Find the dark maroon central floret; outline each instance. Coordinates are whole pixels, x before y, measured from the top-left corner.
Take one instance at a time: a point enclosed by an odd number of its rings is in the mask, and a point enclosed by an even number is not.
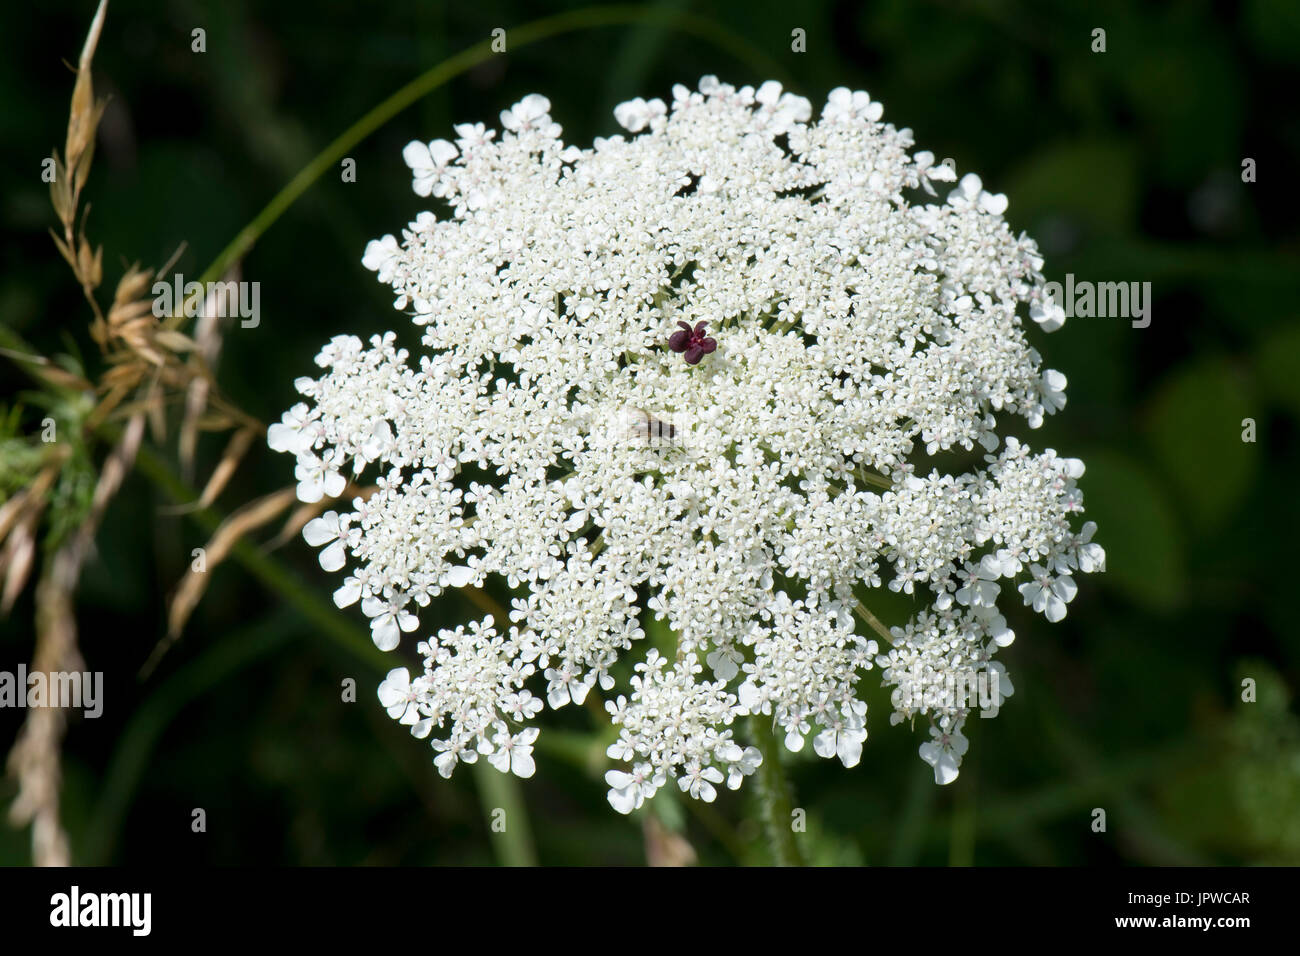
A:
[[[679,320],[680,331],[675,332],[669,339],[669,346],[672,351],[685,354],[685,361],[691,365],[698,364],[703,356],[713,352],[717,346],[716,340],[706,336],[706,322],[701,321],[692,329],[688,323]]]

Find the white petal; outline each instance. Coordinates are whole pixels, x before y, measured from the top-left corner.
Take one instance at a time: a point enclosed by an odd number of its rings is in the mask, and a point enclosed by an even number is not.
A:
[[[450,778],[458,760],[457,756],[453,752],[448,750],[441,753],[435,758],[434,762],[441,776],[445,778]]]
[[[402,155],[405,162],[413,171],[419,172],[431,169],[435,166],[428,144],[418,141],[412,141],[403,148]]]
[[[639,794],[631,788],[627,789],[612,789],[608,791],[607,798],[612,807],[621,814],[629,814],[640,805],[641,799]]]
[[[535,762],[531,754],[516,749],[512,755],[511,764],[511,768],[514,774],[521,778],[529,778],[534,775],[536,767]]]
[[[343,541],[337,540],[319,554],[319,563],[324,570],[331,572],[339,570],[346,564],[346,556]]]
[[[467,585],[474,577],[474,570],[467,566],[458,566],[450,569],[447,573],[446,578],[448,587],[455,588],[461,588]]]
[[[828,758],[834,755],[836,751],[836,732],[831,729],[826,729],[814,737],[813,744],[813,748],[817,755],[823,758]]]
[[[361,590],[359,582],[354,578],[345,579],[345,583],[333,593],[334,604],[341,609],[352,605],[360,598]]]
[[[843,732],[839,735],[837,753],[844,767],[849,768],[856,766],[860,762],[863,746],[863,740],[866,735],[859,736],[859,733]]]
[[[547,696],[550,706],[554,709],[558,709],[570,703],[572,699],[567,685],[563,684],[556,684],[549,687]]]
[[[632,774],[616,769],[612,769],[607,771],[604,778],[606,782],[610,787],[621,790],[625,789],[633,784],[634,778]]]
[[[439,139],[429,143],[429,152],[435,165],[440,168],[445,166],[457,157],[458,151],[456,147],[447,140]]]
[[[1004,194],[991,194],[985,193],[982,198],[980,203],[981,207],[984,211],[994,215],[1002,215],[1008,207],[1008,197]]]
[[[409,673],[406,667],[399,667],[389,671],[384,681],[379,685],[378,694],[381,705],[387,708],[392,707],[399,703],[405,704],[406,696],[409,689]]]
[[[338,514],[331,511],[308,522],[303,529],[303,536],[307,543],[315,547],[319,547],[337,538],[339,534]]]
[[[383,651],[390,651],[396,648],[400,642],[400,632],[398,626],[391,616],[384,616],[375,619],[372,623],[372,639],[376,646]]]

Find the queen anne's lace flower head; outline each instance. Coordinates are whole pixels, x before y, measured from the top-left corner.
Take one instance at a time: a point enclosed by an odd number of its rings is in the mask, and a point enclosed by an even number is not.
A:
[[[1012,692],[1005,670],[991,658],[1014,637],[996,606],[1006,583],[1052,622],[1062,618],[1077,590],[1072,574],[1104,567],[1091,522],[1074,531],[1082,463],[998,434],[1016,416],[1033,428],[1065,404],[1065,376],[1042,368],[1020,310],[1050,332],[1065,316],[1045,295],[1038,248],[1003,222],[1007,201],[969,173],[939,202],[933,187],[956,176],[928,152],[911,153],[912,133],[881,121],[882,108],[865,93],[835,89],[815,122],[810,102],[771,83],[737,89],[706,76],[695,93],[676,86],[671,104],[638,99],[619,105],[614,116],[632,135],[597,139],[590,150],[564,145],[546,99],[534,94],[500,115],[503,132],[461,124],[454,142],[411,143],[404,151],[416,194],[437,200],[401,233],[369,243],[363,258],[424,334],[414,363],[390,333],[369,343],[339,335],[316,358],[323,377],[296,382],[305,399],[269,431],[270,446],[296,455],[299,496],[309,503],[342,493],[346,475],[373,474],[374,495],[312,521],[304,531],[329,571],[351,564],[335,602],[361,605],[378,646],[392,650],[443,590],[499,583],[514,594],[506,621],[489,616],[419,643],[423,674],[396,667],[380,687],[380,702],[418,737],[431,736],[442,774],[483,755],[496,769],[531,776],[536,714],[599,696],[618,731],[607,779],[614,808],[628,813],[669,781],[699,800],[738,786],[762,759],[732,733],[738,715],[758,714],[780,726],[787,747],[858,764],[868,729],[857,685],[876,666],[893,690],[894,720],[928,717],[932,738],[919,751],[943,784],[957,776],[971,696],[951,692],[977,676],[991,679],[993,708]],[[861,603],[881,586],[915,596],[926,609],[888,630]],[[646,614],[668,624],[673,646],[646,646]],[[932,458],[970,453],[966,470],[949,474]]]

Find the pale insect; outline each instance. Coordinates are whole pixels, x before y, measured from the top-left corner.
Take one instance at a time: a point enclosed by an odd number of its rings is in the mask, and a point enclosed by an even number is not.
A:
[[[627,439],[638,444],[650,447],[668,446],[678,444],[678,429],[672,422],[660,418],[640,408],[628,407],[622,410],[622,419],[624,423],[624,433]]]

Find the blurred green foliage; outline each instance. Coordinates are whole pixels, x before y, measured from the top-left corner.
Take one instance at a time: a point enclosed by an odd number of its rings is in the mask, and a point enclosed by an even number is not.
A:
[[[1288,548],[1300,524],[1300,319],[1294,170],[1300,131],[1291,97],[1300,63],[1300,6],[1291,1],[1037,4],[1031,0],[886,0],[874,3],[668,0],[655,7],[703,15],[783,70],[789,85],[818,103],[833,86],[865,88],[926,147],[1010,197],[1009,222],[1040,239],[1049,277],[1153,283],[1152,326],[1133,330],[1125,320],[1077,318],[1035,344],[1070,380],[1068,408],[1031,439],[1086,460],[1085,504],[1108,554],[1109,573],[1088,579],[1061,626],[1013,610],[1018,640],[1004,655],[1017,691],[995,722],[973,721],[971,750],[956,784],[940,790],[915,752],[922,735],[888,724],[885,694],[873,689],[871,735],[858,768],[785,754],[808,824],[804,852],[817,864],[1070,864],[1300,863],[1300,647]],[[80,863],[483,864],[503,858],[473,773],[439,779],[427,751],[376,707],[377,668],[358,617],[328,605],[333,582],[297,542],[267,556],[254,547],[218,568],[186,635],[146,680],[137,673],[165,631],[164,600],[221,513],[291,481],[281,458],[255,450],[207,518],[164,514],[173,462],[132,476],[105,522],[79,594],[81,645],[89,668],[107,673],[105,716],[71,724],[65,748],[64,814]],[[429,66],[505,27],[578,4],[403,2],[384,4],[113,0],[95,66],[97,90],[111,94],[89,187],[89,236],[105,246],[106,291],[131,261],[160,265],[184,242],[176,270],[194,278],[292,175],[367,110]],[[394,231],[421,209],[399,151],[408,140],[446,136],[453,121],[488,121],[529,91],[546,93],[571,142],[613,133],[612,106],[714,73],[737,84],[764,80],[762,59],[660,26],[611,27],[559,37],[496,57],[405,111],[356,148],[357,182],[327,174],[267,232],[244,262],[244,278],[262,282],[262,325],[226,335],[219,376],[228,393],[248,412],[272,422],[294,401],[292,382],[330,335],[401,330],[387,293],[359,263],[366,240]],[[45,232],[54,221],[39,164],[63,140],[74,62],[95,4],[64,1],[0,12],[0,158],[4,172],[0,322],[46,353],[92,352],[85,303]],[[522,785],[537,859],[562,865],[643,862],[642,827],[606,806],[601,733],[586,713],[557,713],[539,743],[537,776]],[[688,837],[703,863],[765,862],[752,797],[728,793],[707,807],[665,793],[652,812]],[[16,395],[30,384],[6,361],[0,485],[20,484],[43,410]],[[31,658],[31,593],[0,626],[0,670]],[[29,834],[0,827],[0,863],[27,863]],[[437,607],[448,624],[473,613],[454,596]],[[22,712],[0,711],[0,741],[9,741]],[[207,809],[208,833],[190,833],[191,808]],[[789,50],[794,27],[807,30],[807,54]],[[190,52],[193,28],[207,30],[207,53]],[[1107,809],[1108,832],[1092,832],[1092,808]],[[1258,162],[1258,183],[1241,182],[1244,157]],[[1107,30],[1107,52],[1090,52],[1093,28]],[[358,681],[358,703],[340,701],[347,677]],[[201,466],[212,468],[221,447],[201,446]],[[1256,703],[1240,699],[1246,677],[1258,682]],[[1242,442],[1244,418],[1255,419],[1258,441]]]

